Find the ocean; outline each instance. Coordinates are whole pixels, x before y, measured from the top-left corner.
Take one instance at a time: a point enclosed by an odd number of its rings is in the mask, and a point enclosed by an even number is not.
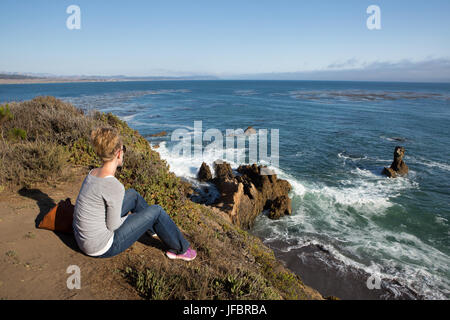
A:
[[[202,121],[203,134],[208,129],[226,130],[251,127],[268,130],[268,138],[273,129],[279,129],[279,162],[275,165],[261,161],[275,171],[278,177],[289,181],[293,188],[291,192],[293,215],[271,221],[264,212],[257,219],[251,231],[276,251],[280,258],[300,275],[305,283],[325,293],[346,298],[406,298],[449,299],[450,295],[450,84],[416,83],[298,81],[148,81],[144,82],[103,82],[79,83],[0,85],[0,103],[27,100],[39,95],[52,95],[86,110],[95,109],[117,115],[154,144],[159,144],[158,153],[168,162],[171,171],[200,186],[194,179],[203,160],[211,166],[217,155],[206,152],[200,155],[185,156],[175,155],[173,149],[179,142],[171,141],[171,133],[177,129],[185,129],[192,135],[195,121]],[[406,148],[404,160],[409,167],[409,175],[391,180],[381,174],[383,167],[391,165],[394,149],[398,144]],[[373,279],[380,280],[384,290],[374,294],[378,288],[368,288]],[[150,137],[162,130],[170,134],[164,137]],[[234,169],[243,162],[236,159],[230,163]],[[357,281],[364,292],[352,289]],[[360,274],[349,280],[345,273]],[[331,276],[321,277],[330,270],[334,270]],[[233,153],[244,152],[233,147]]]

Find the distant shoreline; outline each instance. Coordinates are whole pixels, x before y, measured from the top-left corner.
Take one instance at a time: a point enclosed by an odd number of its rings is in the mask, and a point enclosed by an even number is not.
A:
[[[74,83],[115,82],[131,82],[164,81],[246,81],[265,82],[269,81],[286,82],[344,82],[353,83],[357,82],[372,83],[398,83],[419,84],[423,84],[427,85],[432,84],[450,84],[450,82],[416,82],[394,81],[372,81],[360,80],[362,81],[354,80],[279,80],[275,79],[271,80],[263,79],[219,79],[197,78],[141,78],[132,79],[128,78],[98,79],[81,79],[59,78],[42,78],[2,79],[0,77],[0,85],[19,84],[29,84]]]
[[[68,79],[46,78],[33,78],[31,79],[0,79],[0,85],[3,84],[36,84],[59,83],[72,83],[95,82],[126,82],[149,81],[164,81],[185,80],[194,80],[194,79],[181,79],[183,78],[177,79],[168,78],[154,79]],[[195,79],[196,80],[200,79]]]
[[[0,84],[30,84],[34,83],[38,84],[51,83],[58,83],[79,82],[105,82],[118,81],[116,80],[94,80],[88,79],[84,80],[84,79],[80,80],[68,79],[52,79],[40,78],[36,79],[32,78],[34,79],[0,79]]]

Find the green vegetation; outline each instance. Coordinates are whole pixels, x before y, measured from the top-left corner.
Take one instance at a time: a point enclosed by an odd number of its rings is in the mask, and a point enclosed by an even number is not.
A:
[[[10,259],[13,264],[19,264],[20,262],[17,252],[13,250],[10,250],[6,252],[5,255],[10,258]]]
[[[16,139],[26,140],[27,138],[27,134],[25,130],[18,128],[13,128],[11,129],[10,129],[8,133],[9,133],[9,139],[12,140],[18,140]]]
[[[131,250],[115,257],[122,267],[118,269],[125,281],[134,287],[141,297],[148,299],[311,299],[322,298],[318,293],[304,285],[299,278],[283,267],[275,258],[272,251],[263,245],[259,239],[239,228],[206,206],[191,202],[186,196],[189,185],[169,171],[169,166],[139,133],[113,114],[94,111],[87,114],[71,105],[53,97],[37,97],[32,100],[18,103],[12,103],[2,109],[13,115],[3,122],[0,140],[0,185],[12,190],[44,182],[48,183],[67,182],[74,167],[81,168],[87,174],[90,169],[102,164],[89,143],[90,131],[99,126],[110,126],[118,129],[127,148],[123,167],[118,169],[116,176],[127,188],[135,188],[150,205],[155,204],[161,205],[177,224],[199,254],[193,262],[171,261],[164,257],[163,251],[150,245],[144,253],[138,254]],[[3,134],[3,132],[14,132],[14,134]]]
[[[9,108],[9,105],[7,104],[3,106],[0,106],[0,125],[4,122],[8,120],[14,119],[13,118],[13,116]]]

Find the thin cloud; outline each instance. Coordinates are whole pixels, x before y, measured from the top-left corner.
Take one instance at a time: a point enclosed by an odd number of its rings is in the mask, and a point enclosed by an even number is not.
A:
[[[359,61],[355,58],[351,58],[343,62],[335,62],[327,66],[327,69],[338,69],[351,68],[357,66],[358,62]]]
[[[238,79],[275,80],[331,80],[354,81],[390,81],[413,82],[450,82],[450,58],[440,58],[417,61],[413,61],[405,59],[397,62],[385,61],[377,61],[369,63],[361,63],[362,66],[358,68],[350,68],[358,64],[358,60],[353,58],[341,63],[334,63],[329,65],[327,69],[323,70],[279,73],[275,72],[271,73],[249,74],[238,75],[229,78]]]

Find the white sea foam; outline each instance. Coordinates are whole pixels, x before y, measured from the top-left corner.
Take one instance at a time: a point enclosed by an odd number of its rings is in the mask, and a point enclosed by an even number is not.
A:
[[[233,92],[235,95],[244,96],[249,96],[258,94],[259,93],[255,90],[236,90]]]
[[[160,154],[162,158],[166,160],[170,166],[170,171],[174,172],[176,175],[186,177],[192,178],[196,178],[197,173],[203,161],[204,162],[213,169],[214,161],[221,159],[229,163],[232,169],[236,169],[241,163],[238,163],[234,161],[230,161],[222,157],[224,154],[220,156],[213,153],[214,152],[209,152],[205,149],[202,153],[200,157],[194,157],[193,151],[190,155],[179,155],[173,154],[172,150],[169,150],[165,141],[160,143],[160,146],[157,150]],[[245,149],[232,148],[234,149],[230,150],[234,152],[234,159],[237,159],[239,154],[245,151]],[[191,131],[190,134],[194,134]]]
[[[135,118],[136,114],[132,114],[134,115],[123,116],[119,116],[120,119],[127,122],[131,121]]]
[[[406,138],[400,137],[388,137],[383,135],[379,137],[388,141],[392,141],[390,142],[396,141],[400,143],[402,142],[406,142],[407,140]]]
[[[372,158],[368,158],[369,160],[377,162],[381,162],[386,163],[387,166],[391,164],[393,160],[394,159],[386,159]]]
[[[404,160],[408,160],[411,163],[422,165],[432,168],[438,168],[445,171],[450,171],[450,164],[434,161],[422,158],[423,157],[408,157],[408,158]]]
[[[437,215],[435,217],[435,221],[439,224],[443,225],[447,225],[448,221],[449,220],[445,218]]]
[[[354,207],[361,209],[367,212],[376,213],[382,213],[387,208],[394,204],[389,200],[400,195],[403,190],[418,187],[417,183],[406,178],[390,179],[375,175],[372,171],[357,168],[351,171],[351,176],[347,179],[337,180],[339,186],[329,186],[321,184],[312,185],[309,191],[317,196],[317,200],[320,207],[327,210],[337,204]]]
[[[359,156],[346,154],[345,152],[340,152],[339,154],[338,152],[338,157],[343,159],[356,160],[362,160],[367,159],[367,156]]]

